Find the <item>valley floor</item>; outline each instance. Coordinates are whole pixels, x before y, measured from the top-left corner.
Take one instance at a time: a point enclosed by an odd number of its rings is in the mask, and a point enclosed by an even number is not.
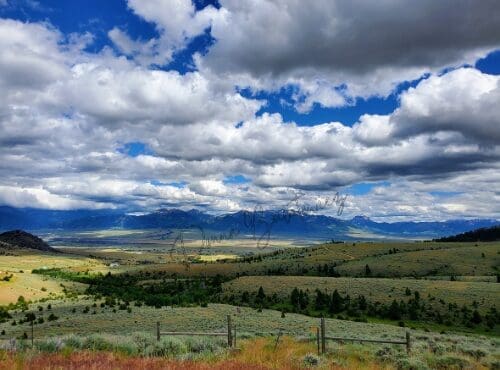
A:
[[[0,305],[0,369],[57,369],[61,368],[90,369],[282,369],[322,368],[335,369],[477,369],[500,368],[500,342],[497,306],[500,301],[500,287],[496,273],[499,267],[500,247],[498,243],[343,243],[317,245],[306,248],[290,248],[234,258],[237,246],[226,251],[222,245],[211,254],[188,256],[178,253],[169,254],[165,250],[124,248],[66,248],[64,254],[13,252],[0,256]],[[316,334],[320,316],[326,316],[327,336],[367,339],[404,340],[406,331],[411,333],[413,351],[408,355],[403,345],[328,342],[328,354],[317,355]],[[230,314],[237,333],[237,350],[228,350],[223,340],[166,336],[156,341],[156,321],[166,331],[222,332],[227,329],[226,316]],[[399,320],[385,316],[395,300],[402,311]],[[335,289],[339,292],[344,306],[343,311],[331,306]],[[425,320],[438,312],[452,322],[441,324]],[[303,307],[292,300],[294,290],[308,296]],[[31,348],[31,326],[27,315],[33,315],[34,348]],[[417,307],[419,320],[410,319],[410,307]]]

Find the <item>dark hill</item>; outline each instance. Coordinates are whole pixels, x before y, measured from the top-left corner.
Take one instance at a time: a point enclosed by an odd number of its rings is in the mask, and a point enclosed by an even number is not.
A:
[[[435,239],[435,241],[442,242],[475,242],[482,241],[486,242],[495,241],[500,241],[500,224],[492,227],[486,228],[482,228],[452,236]]]
[[[36,236],[21,230],[14,230],[12,231],[8,231],[0,234],[0,242],[6,243],[12,246],[23,249],[31,249],[49,252],[54,252],[58,253],[59,251],[51,247],[44,241],[40,238]]]

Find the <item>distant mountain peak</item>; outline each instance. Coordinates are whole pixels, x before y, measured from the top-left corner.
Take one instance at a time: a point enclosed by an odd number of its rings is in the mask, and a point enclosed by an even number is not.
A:
[[[351,219],[353,220],[357,220],[372,221],[368,216],[362,215],[356,215],[356,216]]]

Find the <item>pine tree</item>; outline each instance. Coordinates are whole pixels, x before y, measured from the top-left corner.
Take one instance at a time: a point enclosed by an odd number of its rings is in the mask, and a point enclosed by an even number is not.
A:
[[[342,311],[343,302],[342,298],[336,289],[332,294],[329,307],[329,312],[332,314],[338,313]]]
[[[292,291],[290,297],[290,301],[291,303],[294,307],[299,309],[300,307],[300,295],[298,289],[295,287]]]
[[[401,319],[401,315],[400,308],[396,300],[393,300],[393,301],[389,307],[388,312],[388,317],[393,320],[399,320]]]
[[[371,276],[371,270],[368,264],[366,264],[365,269],[365,275],[367,276]]]
[[[478,323],[479,325],[482,321],[482,318],[480,314],[477,310],[474,310],[473,314],[472,315],[471,322],[477,325]]]
[[[364,311],[365,310],[367,309],[367,302],[365,297],[363,296],[365,295],[360,295],[358,298],[358,305],[359,309]]]
[[[266,297],[263,289],[261,285],[260,287],[257,294],[257,302],[259,303],[263,303]]]

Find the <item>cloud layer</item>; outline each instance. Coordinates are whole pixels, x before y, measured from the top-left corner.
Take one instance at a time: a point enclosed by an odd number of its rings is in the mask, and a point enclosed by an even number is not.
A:
[[[0,204],[55,209],[123,207],[132,210],[151,210],[162,206],[199,207],[218,212],[251,207],[257,204],[280,208],[299,191],[308,201],[338,191],[350,193],[357,183],[371,184],[367,193],[350,195],[344,211],[347,218],[360,213],[385,220],[473,217],[500,217],[500,193],[495,190],[500,182],[500,77],[462,66],[499,47],[499,13],[493,2],[462,1],[454,5],[424,1],[415,3],[371,2],[318,1],[306,7],[300,1],[222,1],[220,10],[210,6],[197,11],[190,1],[129,0],[128,5],[135,15],[155,24],[158,39],[134,40],[118,25],[108,31],[116,50],[104,46],[98,53],[89,53],[85,47],[93,41],[90,34],[65,35],[49,23],[25,23],[9,19],[0,20]],[[275,90],[291,84],[298,86],[297,110],[307,112],[315,103],[326,107],[352,104],[351,98],[389,94],[398,83],[422,77],[421,81],[400,94],[398,108],[388,115],[363,114],[353,126],[331,120],[315,126],[302,126],[265,111],[267,101],[241,95],[237,87],[248,86],[255,90]],[[184,73],[157,66],[169,63],[175,53],[208,28],[216,40],[206,55],[195,55],[197,71]],[[132,155],[121,149],[133,142],[149,149]],[[226,179],[240,174],[250,181],[234,182]]]

